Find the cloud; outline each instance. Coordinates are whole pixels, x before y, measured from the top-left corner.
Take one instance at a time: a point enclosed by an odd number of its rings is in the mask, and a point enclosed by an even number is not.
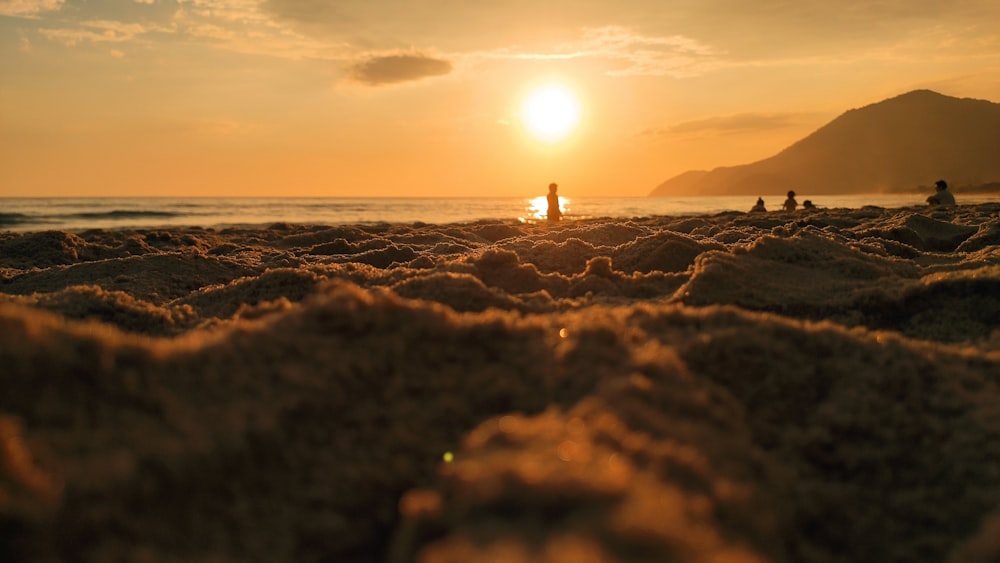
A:
[[[19,30],[18,50],[23,53],[30,53],[32,50],[32,43],[23,30]]]
[[[927,0],[881,0],[875,3],[851,0],[837,4],[818,0],[764,0],[748,4],[740,0],[664,3],[658,0],[624,0],[612,4],[603,0],[503,0],[499,2],[455,2],[451,0],[196,0],[128,0],[133,9],[120,12],[93,0],[74,4],[38,31],[42,36],[68,44],[124,42],[154,32],[185,36],[219,49],[272,58],[347,62],[349,74],[358,82],[371,85],[390,84],[441,75],[489,61],[583,61],[611,76],[661,76],[685,78],[736,68],[810,67],[880,60],[899,62],[939,61],[981,53],[995,53],[1000,36],[989,24],[1000,12],[995,0],[956,0],[946,6]],[[64,0],[0,0],[0,14],[39,18],[66,5]],[[95,22],[118,18],[127,21],[134,15],[147,29],[98,27]],[[419,51],[436,53],[433,57],[412,54]]]
[[[201,17],[240,23],[262,23],[269,19],[260,10],[257,0],[176,0],[180,8]]]
[[[695,39],[680,35],[658,36],[641,34],[629,28],[617,26],[583,29],[580,39],[552,46],[549,50],[521,51],[506,49],[477,53],[470,56],[491,59],[545,60],[594,59],[609,63],[608,76],[664,76],[683,77],[699,75],[722,65],[720,54],[710,46]]]
[[[624,0],[612,3],[605,0],[504,0],[497,2],[458,2],[452,0],[341,0],[262,0],[260,6],[262,11],[312,37],[340,40],[368,50],[404,49],[411,46],[435,48],[439,52],[459,53],[486,52],[507,48],[520,50],[541,49],[579,36],[580,30],[608,25],[637,26],[649,20],[650,13],[659,15],[674,8],[663,6],[660,0]]]
[[[59,11],[66,0],[0,0],[0,16],[7,16],[29,18],[35,18],[46,12]]]
[[[40,34],[51,40],[58,41],[72,47],[82,42],[89,42],[98,43],[102,42],[117,43],[129,41],[150,31],[146,26],[136,23],[127,23],[104,20],[83,21],[80,28],[43,28],[38,30]]]
[[[401,53],[397,54],[375,55],[350,65],[349,74],[354,80],[370,86],[378,86],[418,80],[425,78],[449,74],[452,70],[452,65],[449,61],[417,53]]]
[[[677,123],[664,129],[653,129],[642,132],[647,135],[670,134],[720,134],[744,131],[757,131],[797,126],[810,116],[798,113],[740,113],[732,115],[712,117],[708,118]]]
[[[344,6],[346,2],[335,3],[322,0],[263,0],[261,4],[263,9],[284,19],[308,23],[329,19],[334,22],[343,20],[343,8],[338,10],[337,5]]]
[[[300,49],[283,49],[289,52],[313,51],[305,55],[314,58],[358,59],[358,53],[430,48],[445,55],[436,59],[408,54],[377,55],[351,65],[350,74],[361,83],[382,84],[405,81],[452,72],[451,64],[468,60],[530,60],[585,59],[605,61],[608,74],[618,76],[694,76],[716,67],[721,53],[706,43],[681,34],[641,32],[627,25],[599,25],[608,21],[638,21],[655,6],[643,1],[631,0],[629,10],[611,9],[606,3],[593,0],[557,0],[540,5],[533,0],[510,0],[496,4],[460,3],[438,0],[415,4],[404,0],[345,0],[338,2],[315,0],[178,0],[184,18],[202,25],[188,27],[190,33],[219,40],[228,39],[230,47],[242,42],[230,32],[236,22],[243,28],[254,27],[256,43],[302,44]],[[510,22],[518,25],[501,25],[497,22]]]
[[[210,42],[213,46],[245,54],[298,60],[302,59],[341,60],[346,59],[344,43],[328,39],[315,39],[302,35],[262,11],[258,0],[177,0],[179,8],[172,16],[171,23],[179,33]]]
[[[184,28],[186,33],[194,37],[219,41],[230,42],[234,42],[240,37],[236,32],[228,28],[208,23],[188,23]]]
[[[617,26],[598,27],[585,30],[581,43],[589,52],[592,57],[610,59],[625,64],[622,68],[609,71],[610,76],[688,76],[701,74],[717,64],[718,55],[713,48],[695,39],[680,35],[658,36],[643,35],[628,28]]]
[[[783,114],[741,113],[727,116],[722,116],[684,122],[670,126],[670,132],[681,133],[699,132],[708,130],[721,132],[726,131],[772,129],[785,127],[794,123],[794,114]]]
[[[862,59],[887,56],[899,43],[911,43],[927,53],[942,32],[953,35],[959,42],[978,41],[982,38],[997,38],[996,25],[991,25],[1000,15],[1000,5],[994,0],[955,0],[948,2],[929,0],[845,0],[841,2],[818,0],[762,0],[751,2],[740,0],[705,0],[697,7],[678,14],[671,27],[701,38],[726,50],[734,61],[752,62],[816,57]],[[659,25],[670,25],[671,21],[660,18]]]

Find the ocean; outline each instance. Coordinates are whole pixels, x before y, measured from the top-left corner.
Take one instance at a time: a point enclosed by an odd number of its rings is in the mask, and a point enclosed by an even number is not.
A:
[[[212,228],[265,226],[280,222],[316,224],[425,223],[435,224],[464,223],[486,220],[529,222],[544,220],[545,196],[532,198],[211,198],[0,198],[0,230],[15,231],[113,229],[129,229],[196,226]],[[716,197],[639,197],[585,198],[563,197],[561,203],[566,220],[606,217],[611,218],[710,215],[728,211],[748,211],[757,198],[744,196],[720,196]],[[820,208],[858,208],[868,205],[890,208],[924,205],[921,194],[816,196],[810,199]],[[770,211],[779,210],[784,197],[764,198]],[[996,196],[961,199],[960,203],[996,202]],[[799,203],[808,198],[798,196]]]

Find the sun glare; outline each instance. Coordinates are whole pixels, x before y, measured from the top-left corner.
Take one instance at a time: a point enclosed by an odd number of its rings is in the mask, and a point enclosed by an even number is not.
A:
[[[528,216],[519,218],[520,222],[532,223],[545,220],[548,214],[548,204],[546,196],[540,196],[527,200],[526,210]],[[564,216],[569,212],[569,199],[559,195],[559,206],[560,210]]]
[[[550,143],[560,141],[568,137],[578,126],[580,119],[580,106],[575,96],[568,90],[560,86],[547,86],[536,90],[528,95],[523,105],[521,116],[524,124],[532,135],[539,140]]]

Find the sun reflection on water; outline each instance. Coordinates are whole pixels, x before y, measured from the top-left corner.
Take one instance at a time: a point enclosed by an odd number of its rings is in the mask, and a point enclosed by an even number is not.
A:
[[[548,205],[546,196],[538,196],[538,197],[527,199],[525,208],[526,216],[519,217],[518,220],[523,223],[532,223],[547,220],[547,215]],[[559,207],[564,217],[568,214],[570,200],[559,195]]]

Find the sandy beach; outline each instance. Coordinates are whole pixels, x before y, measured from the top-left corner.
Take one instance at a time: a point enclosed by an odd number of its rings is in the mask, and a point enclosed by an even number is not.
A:
[[[267,228],[0,233],[0,561],[587,562],[984,562],[1000,560],[1000,203],[949,208],[825,209],[808,212],[565,221],[555,225],[502,222],[344,226],[271,225]]]

